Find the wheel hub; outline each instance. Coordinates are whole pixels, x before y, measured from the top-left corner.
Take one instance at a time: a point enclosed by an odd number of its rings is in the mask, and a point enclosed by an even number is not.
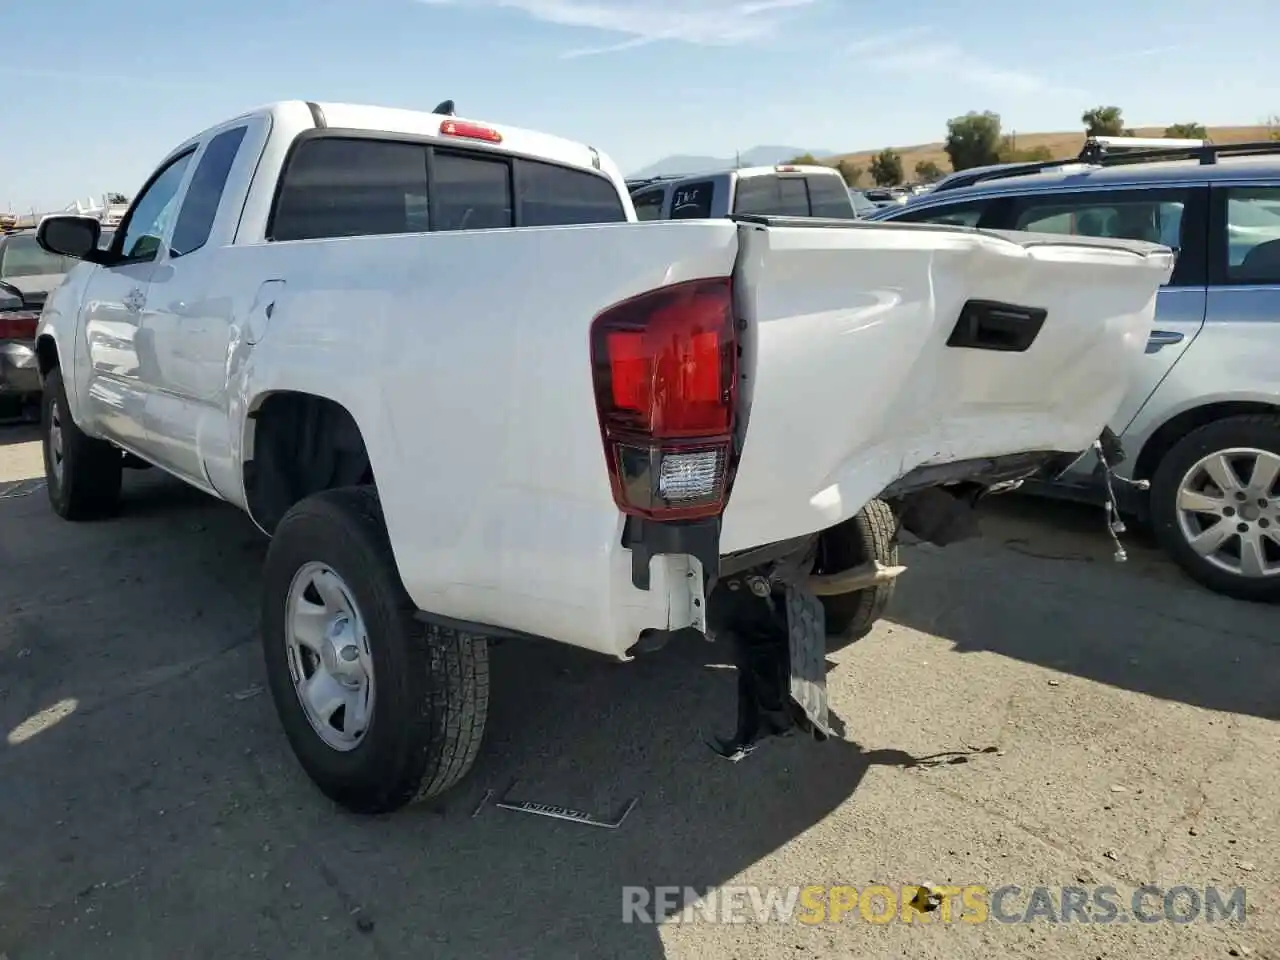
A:
[[[60,407],[57,401],[53,400],[50,405],[48,435],[49,439],[49,460],[56,480],[60,480],[62,476],[64,463],[64,443]]]
[[[299,703],[315,731],[328,746],[341,752],[353,749],[362,742],[371,721],[376,687],[366,627],[350,588],[332,568],[320,563],[307,563],[300,568],[291,585],[287,601],[286,644],[290,670]]]
[[[1248,578],[1280,577],[1280,455],[1267,450],[1252,448],[1229,448],[1205,456],[1189,469],[1180,482],[1177,495],[1177,523],[1188,545],[1208,564],[1231,574]]]

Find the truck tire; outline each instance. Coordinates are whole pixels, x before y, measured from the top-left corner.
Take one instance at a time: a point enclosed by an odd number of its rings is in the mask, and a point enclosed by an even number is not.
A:
[[[869,501],[859,513],[822,536],[817,573],[835,573],[874,560],[895,567],[899,562],[895,517],[890,505],[879,499]],[[896,579],[872,587],[846,594],[820,597],[825,609],[829,650],[839,650],[868,634],[877,621],[882,617],[894,593]]]
[[[113,514],[119,503],[122,478],[123,456],[120,450],[109,443],[89,436],[81,431],[71,417],[60,367],[54,367],[45,379],[41,403],[41,430],[47,494],[54,512],[64,520],[79,521],[99,519]]]
[[[1270,602],[1280,600],[1280,475],[1280,415],[1243,415],[1212,422],[1192,431],[1176,443],[1159,462],[1150,483],[1150,523],[1161,547],[1190,577],[1214,592],[1245,601]],[[1218,526],[1229,535],[1208,552],[1192,544],[1197,535]],[[1229,461],[1234,476],[1224,491],[1210,473],[1222,473],[1217,464]],[[1247,561],[1245,550],[1252,543],[1262,564],[1254,569]],[[1253,478],[1265,476],[1270,480],[1254,483]],[[1190,504],[1204,510],[1187,509]]]
[[[487,639],[421,622],[398,574],[376,490],[364,486],[329,490],[304,499],[287,512],[275,530],[264,568],[261,627],[267,677],[280,722],[300,765],[324,794],[350,811],[365,814],[383,813],[441,794],[463,778],[478,756],[487,714],[489,673]]]

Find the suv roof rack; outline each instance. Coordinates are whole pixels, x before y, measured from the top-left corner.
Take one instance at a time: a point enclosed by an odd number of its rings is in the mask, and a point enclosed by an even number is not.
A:
[[[947,191],[991,180],[1003,179],[1080,164],[1103,166],[1195,159],[1202,165],[1213,165],[1222,157],[1280,154],[1280,141],[1252,141],[1222,144],[1213,144],[1206,140],[1180,140],[1161,138],[1140,138],[1089,136],[1077,157],[1051,160],[1008,164],[998,168],[976,170],[970,175],[953,175],[934,189]]]

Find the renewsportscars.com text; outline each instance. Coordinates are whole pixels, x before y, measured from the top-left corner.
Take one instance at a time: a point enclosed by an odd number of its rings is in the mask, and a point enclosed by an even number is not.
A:
[[[789,923],[812,924],[854,922],[876,923],[995,923],[1125,924],[1245,922],[1247,893],[1244,888],[1145,885],[1124,893],[1113,886],[968,885],[872,885],[859,888],[847,885],[778,887],[730,886],[700,890],[690,887],[623,887],[622,918],[624,923]]]

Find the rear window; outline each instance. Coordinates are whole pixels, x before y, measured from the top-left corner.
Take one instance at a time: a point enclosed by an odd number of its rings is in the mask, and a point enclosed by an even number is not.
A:
[[[437,151],[434,160],[434,186],[429,201],[431,211],[431,228],[438,231],[510,228],[514,224],[511,199],[510,164],[505,158],[493,158]]]
[[[626,214],[615,185],[606,177],[542,162],[521,160],[518,164],[519,174],[521,222],[524,226],[625,222]]]
[[[69,272],[74,261],[46,252],[37,245],[35,233],[12,235],[0,241],[0,279],[19,278],[19,277],[60,275]]]
[[[278,241],[388,234],[410,232],[409,215],[412,197],[423,201],[427,196],[426,150],[422,145],[371,140],[327,138],[308,139],[297,146],[285,170],[272,222],[271,238]]]
[[[638,220],[647,221],[661,219],[665,190],[659,189],[637,194],[633,197],[633,204]]]
[[[274,241],[416,232],[491,229],[515,226],[518,209],[520,226],[542,226],[626,221],[626,214],[614,183],[602,175],[549,163],[435,147],[428,144],[334,137],[319,137],[303,140],[293,152],[284,174],[269,233]]]
[[[817,174],[806,176],[810,202],[811,214],[816,217],[850,219],[855,216],[853,205],[843,179],[837,175],[824,175]]]
[[[809,197],[804,178],[796,176],[787,177],[767,174],[738,178],[733,211],[738,214],[772,216],[792,216],[805,217],[810,215]]]

